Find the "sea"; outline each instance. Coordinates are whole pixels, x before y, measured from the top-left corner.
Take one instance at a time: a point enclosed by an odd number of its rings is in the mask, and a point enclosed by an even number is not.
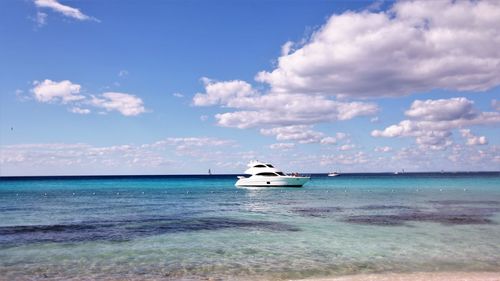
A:
[[[333,277],[377,273],[446,272],[500,272],[500,172],[465,173],[343,174],[330,178],[324,174],[313,174],[310,181],[302,188],[235,188],[236,175],[126,176],[42,177],[0,177],[0,280],[285,280]]]

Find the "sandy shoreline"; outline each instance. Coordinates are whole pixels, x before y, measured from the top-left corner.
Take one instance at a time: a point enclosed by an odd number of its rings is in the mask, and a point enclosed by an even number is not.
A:
[[[420,272],[416,273],[396,273],[374,274],[364,274],[327,278],[318,278],[295,280],[296,281],[500,281],[500,272]]]

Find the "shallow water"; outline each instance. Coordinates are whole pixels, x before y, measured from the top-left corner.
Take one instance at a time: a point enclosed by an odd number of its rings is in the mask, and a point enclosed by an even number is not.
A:
[[[231,279],[287,279],[384,272],[445,271],[500,271],[500,173],[467,173],[463,174],[343,175],[336,177],[314,175],[304,188],[279,188],[243,189],[234,187],[235,176],[126,177],[2,179],[0,183],[0,276],[6,280],[47,279],[176,279],[195,280],[208,278]]]

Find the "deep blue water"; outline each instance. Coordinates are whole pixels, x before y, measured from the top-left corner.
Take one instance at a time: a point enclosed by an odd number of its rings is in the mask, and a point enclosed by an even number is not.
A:
[[[358,273],[430,271],[500,271],[500,172],[485,173],[355,174],[346,174],[336,177],[314,174],[304,188],[277,188],[243,189],[234,187],[236,175],[206,176],[120,176],[0,178],[0,275],[7,280],[49,279],[202,279],[210,277],[230,280],[239,279],[282,279],[333,276]]]

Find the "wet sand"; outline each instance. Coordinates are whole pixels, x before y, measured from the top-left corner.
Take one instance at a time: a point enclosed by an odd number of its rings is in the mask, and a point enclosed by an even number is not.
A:
[[[303,279],[300,281],[500,281],[500,272],[421,272],[417,273],[396,273],[374,274],[364,274],[327,278],[323,278]]]

